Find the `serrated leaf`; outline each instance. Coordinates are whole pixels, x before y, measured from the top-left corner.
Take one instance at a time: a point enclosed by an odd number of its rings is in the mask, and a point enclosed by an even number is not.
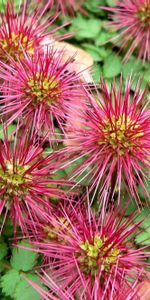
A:
[[[0,260],[2,260],[7,254],[7,244],[2,240],[4,239],[0,238]]]
[[[88,20],[84,18],[81,15],[73,20],[72,25],[70,27],[70,31],[73,32],[71,31],[75,32],[75,37],[77,40],[88,39],[95,39],[100,32],[101,26],[101,22],[97,19],[93,18]]]
[[[20,280],[20,276],[19,272],[13,269],[12,269],[10,270],[9,270],[6,274],[1,277],[1,284],[2,292],[7,296],[13,296],[17,284]]]
[[[121,72],[121,59],[120,57],[113,54],[114,55],[111,55],[105,60],[103,69],[104,77],[109,78],[113,78],[115,76],[119,75]]]
[[[25,272],[31,270],[34,266],[36,263],[37,253],[30,250],[28,250],[21,248],[14,248],[12,252],[11,262],[11,266],[15,269],[17,270],[21,270]],[[27,248],[31,248],[31,245],[27,242],[23,241],[18,244],[18,246],[19,246]]]
[[[17,284],[15,292],[15,296],[14,299],[17,300],[41,300],[41,296],[39,294],[26,280],[22,278],[22,280]],[[37,275],[28,274],[27,277],[28,278],[33,281],[37,283],[41,286],[40,280]]]

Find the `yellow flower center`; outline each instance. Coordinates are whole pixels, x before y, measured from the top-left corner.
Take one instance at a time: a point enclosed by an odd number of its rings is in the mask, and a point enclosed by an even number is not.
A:
[[[59,81],[57,80],[52,76],[48,76],[46,77],[42,75],[44,74],[37,73],[36,75],[29,78],[28,83],[28,87],[26,90],[27,94],[31,96],[33,100],[31,104],[36,105],[40,103],[45,102],[49,105],[57,101],[60,95]]]
[[[102,140],[99,141],[99,144],[103,144],[106,143],[110,145],[113,149],[118,151],[120,155],[121,155],[125,154],[126,150],[132,150],[132,149],[135,144],[136,139],[142,136],[143,136],[143,132],[140,127],[140,125],[136,122],[130,119],[130,117],[125,117],[124,113],[123,115],[117,118],[113,115],[111,119],[107,119],[104,123],[103,127],[101,127],[102,133],[103,131],[103,136]]]
[[[59,240],[61,242],[65,242],[64,238],[61,237],[61,232],[67,231],[68,235],[70,231],[70,228],[68,220],[63,217],[60,217],[59,219],[59,223],[55,223],[54,225],[52,224],[49,226],[45,226],[44,231],[46,234],[46,239],[51,240]]]
[[[107,240],[106,238],[102,239],[97,234],[94,238],[94,239],[93,243],[89,243],[89,241],[85,241],[85,242],[80,244],[80,249],[76,254],[78,258],[79,264],[82,271],[86,274],[96,275],[98,271],[103,271],[108,272],[113,264],[116,263],[119,253],[120,255],[120,251],[117,247],[113,247],[113,243],[107,244],[107,246],[105,246],[105,244]]]
[[[6,39],[1,38],[0,40],[0,44],[1,48],[5,50],[9,55],[15,59],[17,57],[22,58],[24,57],[23,50],[23,49],[29,54],[33,55],[34,53],[34,49],[33,42],[29,40],[28,36],[21,34],[23,33],[18,33],[12,32],[9,37],[5,38]]]
[[[13,161],[7,161],[6,166],[6,170],[4,171],[1,167],[0,172],[0,187],[2,188],[6,188],[7,190],[7,194],[9,194],[14,193],[18,191],[21,192],[25,192],[27,188],[23,187],[24,184],[30,181],[31,177],[31,175],[25,175],[26,170],[30,167],[28,166],[23,166],[18,164],[14,166],[15,165],[11,162]]]
[[[145,0],[145,1],[144,5],[141,6],[138,11],[138,17],[144,26],[145,27],[149,27],[150,25],[150,2],[149,0]]]

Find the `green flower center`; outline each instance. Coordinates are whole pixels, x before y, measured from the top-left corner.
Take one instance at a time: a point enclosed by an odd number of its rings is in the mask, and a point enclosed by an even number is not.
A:
[[[4,171],[1,167],[0,172],[0,179],[1,177],[0,183],[0,187],[2,188],[6,188],[7,190],[6,194],[11,194],[19,191],[20,192],[26,192],[27,188],[24,185],[31,180],[31,175],[25,175],[26,170],[30,167],[28,165],[24,166],[17,164],[15,167],[14,165],[11,161],[7,161],[6,166],[6,170]]]
[[[78,261],[80,266],[80,269],[86,274],[90,274],[94,277],[98,272],[99,271],[103,271],[108,272],[113,264],[117,261],[120,251],[117,247],[113,247],[113,245],[111,242],[109,245],[105,246],[107,240],[105,237],[104,240],[97,235],[94,238],[94,239],[93,243],[89,243],[89,241],[85,241],[85,242],[80,244],[80,249],[81,250],[77,251],[76,256],[78,257]]]
[[[145,28],[146,26],[146,28],[150,26],[150,1],[148,0],[144,2],[146,3],[140,7],[138,11],[138,17],[144,26]]]
[[[99,140],[99,144],[103,144],[106,143],[110,145],[114,150],[118,150],[118,151],[120,155],[124,155],[127,149],[132,151],[132,149],[135,144],[135,140],[138,138],[143,136],[143,132],[140,127],[140,125],[136,122],[130,119],[130,117],[125,117],[124,113],[123,115],[117,118],[114,116],[111,117],[111,121],[110,119],[105,121],[103,127],[101,125],[101,129],[103,133],[103,139]]]
[[[24,56],[22,48],[29,54],[34,54],[34,51],[33,42],[30,41],[28,37],[28,36],[22,34],[24,33],[18,33],[12,32],[9,37],[3,39],[2,37],[0,40],[0,44],[1,48],[5,50],[9,55],[15,59],[17,55],[19,58],[23,58]]]
[[[28,83],[28,87],[26,90],[27,94],[33,99],[32,104],[35,105],[45,102],[49,105],[50,105],[58,100],[60,95],[60,85],[58,80],[57,80],[52,76],[46,76],[46,78],[43,74],[37,73],[36,75],[29,78]]]

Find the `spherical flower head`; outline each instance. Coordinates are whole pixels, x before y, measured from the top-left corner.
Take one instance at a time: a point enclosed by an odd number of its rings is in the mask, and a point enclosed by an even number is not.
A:
[[[90,104],[86,111],[81,114],[76,111],[76,115],[81,126],[74,126],[70,116],[70,133],[66,131],[66,136],[65,145],[67,145],[65,150],[70,156],[70,163],[74,164],[79,158],[83,159],[82,163],[78,164],[74,170],[71,178],[76,178],[79,184],[85,177],[91,184],[91,190],[95,189],[94,195],[98,191],[112,195],[116,191],[120,200],[121,188],[126,189],[131,196],[140,201],[137,190],[139,184],[141,186],[146,196],[149,197],[149,195],[144,184],[148,173],[149,163],[150,137],[150,118],[148,104],[145,96],[146,90],[141,90],[139,81],[132,96],[132,80],[131,78],[126,81],[125,89],[123,92],[122,83],[122,79],[120,79],[120,84],[119,89],[113,82],[110,90],[103,79],[100,86],[101,92],[96,91],[93,95],[87,93]],[[69,124],[69,115],[67,121]],[[69,125],[66,126],[68,131]]]
[[[19,11],[16,10],[15,5],[15,1],[9,1],[7,0],[6,3],[4,14],[1,14],[0,19],[1,19],[0,24],[0,59],[6,63],[10,57],[12,57],[17,60],[18,58],[23,60],[24,56],[24,51],[26,51],[29,55],[33,55],[37,48],[42,50],[40,44],[43,43],[46,37],[52,37],[57,29],[57,27],[47,33],[47,30],[51,24],[55,22],[56,16],[54,16],[51,20],[47,18],[43,21],[42,18],[47,9],[51,7],[51,0],[48,0],[44,7],[37,9],[37,7],[34,11],[29,12],[28,9],[27,1],[25,0],[22,1],[19,6]]]
[[[16,226],[19,225],[25,234],[27,230],[26,221],[29,217],[33,226],[34,217],[37,220],[44,217],[44,213],[51,211],[51,201],[55,199],[56,200],[68,198],[68,191],[63,191],[63,186],[71,186],[64,178],[56,179],[54,171],[58,170],[59,158],[56,154],[45,154],[43,146],[44,140],[39,139],[36,135],[31,134],[27,128],[23,128],[20,133],[17,128],[15,140],[10,141],[4,130],[4,140],[0,142],[0,193],[1,197],[0,206],[0,214],[5,208],[6,216],[9,212],[12,219],[14,227],[14,235],[16,232]],[[11,143],[14,143],[13,149]]]
[[[2,104],[1,109],[1,114],[6,116],[8,119],[7,122],[9,124],[14,120],[23,116],[26,122],[32,123],[32,126],[39,130],[42,127],[53,132],[54,130],[54,123],[53,125],[54,118],[60,124],[65,117],[70,102],[79,103],[78,99],[82,96],[81,86],[78,74],[74,72],[68,71],[68,68],[71,63],[72,57],[65,62],[62,58],[63,54],[64,53],[50,49],[44,54],[37,52],[32,58],[27,55],[23,61],[17,63],[12,60],[11,67],[4,64],[1,70],[2,71],[0,77],[4,79],[3,94],[3,98],[1,97],[0,103]]]
[[[54,226],[54,232],[57,238],[50,237],[49,241],[41,242],[33,241],[33,245],[37,247],[38,251],[42,253],[50,259],[49,265],[51,274],[51,280],[58,284],[60,293],[67,291],[71,299],[77,296],[86,299],[114,299],[123,287],[131,291],[131,282],[137,282],[137,278],[146,278],[146,273],[143,266],[147,266],[145,248],[141,249],[134,249],[134,236],[140,223],[136,222],[133,216],[127,219],[123,220],[125,209],[121,214],[118,210],[107,212],[104,219],[102,212],[98,218],[89,208],[87,213],[85,209],[74,209],[74,218],[75,222],[70,218],[66,212],[62,211],[63,216],[68,222],[62,222],[58,219],[52,219]]]
[[[127,52],[125,56],[124,60],[127,61],[132,53],[136,53],[139,59],[143,58],[144,62],[146,60],[150,61],[150,0],[124,0],[122,1],[118,1],[116,7],[112,8],[104,7],[103,8],[111,12],[112,12],[111,17],[112,21],[110,21],[109,26],[111,25],[116,30],[117,28],[120,32],[116,38],[117,44],[123,48],[128,48]]]

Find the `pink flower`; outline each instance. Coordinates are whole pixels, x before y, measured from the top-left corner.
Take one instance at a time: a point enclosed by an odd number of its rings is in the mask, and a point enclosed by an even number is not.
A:
[[[120,84],[118,89],[113,82],[110,91],[104,80],[101,81],[100,88],[100,94],[96,89],[94,94],[86,93],[90,104],[87,110],[80,112],[74,110],[67,118],[66,136],[65,143],[67,146],[63,151],[64,154],[69,156],[68,166],[74,166],[74,170],[71,177],[77,179],[78,184],[85,180],[91,184],[90,190],[95,189],[94,195],[99,191],[109,195],[110,199],[117,192],[119,201],[121,191],[126,189],[131,196],[140,201],[137,189],[139,184],[148,198],[149,196],[146,187],[147,176],[150,165],[149,152],[150,154],[150,112],[148,107],[148,102],[145,97],[146,90],[141,90],[140,82],[137,83],[134,93],[132,95],[132,80],[130,77],[126,82],[125,91],[122,87],[122,79],[120,79]],[[75,115],[79,125],[73,125],[72,116]]]
[[[51,4],[53,5],[55,9],[61,10],[63,14],[68,14],[66,13],[72,14],[78,10],[80,10],[80,9],[82,5],[85,1],[83,0],[51,0]],[[36,0],[37,3],[38,1],[38,4],[43,3],[43,0]],[[34,2],[33,0],[33,4],[35,4],[35,0]]]
[[[148,257],[148,252],[145,251],[146,247],[140,248],[136,248],[134,239],[137,234],[137,230],[142,221],[136,222],[136,216],[132,214],[129,218],[124,219],[126,208],[121,211],[117,209],[111,210],[104,216],[102,212],[98,216],[93,213],[90,208],[80,207],[71,207],[74,213],[73,220],[69,215],[64,208],[62,211],[62,217],[66,220],[62,222],[59,218],[51,217],[51,223],[53,226],[49,227],[49,233],[47,230],[47,240],[31,242],[37,250],[49,258],[49,268],[43,279],[46,284],[50,287],[49,298],[54,293],[62,299],[68,298],[61,298],[63,294],[70,299],[76,298],[90,300],[99,299],[97,300],[118,299],[123,289],[125,294],[133,293],[133,284],[137,284],[137,280],[147,278],[147,274],[143,267],[148,266],[146,262],[146,257]]]
[[[21,130],[17,129],[15,140],[9,141],[6,133],[4,131],[4,140],[0,142],[0,214],[5,211],[4,221],[9,212],[12,219],[14,227],[14,234],[16,234],[16,226],[19,225],[24,234],[27,230],[27,226],[26,222],[28,218],[31,222],[33,226],[33,219],[37,220],[40,218],[44,218],[46,212],[48,213],[51,209],[51,199],[57,200],[61,198],[65,199],[69,197],[68,191],[63,189],[63,186],[70,186],[66,179],[57,179],[55,172],[61,162],[57,154],[53,154],[46,155],[43,148],[44,140],[40,140],[36,135],[30,133],[28,128],[22,128]],[[12,147],[12,142],[15,145]]]
[[[26,51],[29,55],[33,55],[37,49],[41,48],[40,44],[44,41],[46,37],[52,37],[55,33],[60,27],[56,27],[52,29],[49,33],[47,30],[54,22],[57,16],[57,14],[51,18],[45,18],[45,20],[41,22],[42,18],[44,15],[47,9],[51,7],[53,1],[48,0],[44,7],[37,9],[37,8],[33,11],[29,13],[27,2],[26,0],[21,2],[19,8],[19,12],[16,11],[15,6],[15,1],[13,0],[11,1],[7,0],[4,14],[1,14],[0,19],[0,59],[3,61],[8,61],[9,56],[15,59],[19,58],[19,59],[24,57],[23,51]]]
[[[33,224],[33,220],[27,220],[28,233],[29,233],[30,240],[35,240],[40,243],[41,242],[45,241],[46,242],[53,241],[57,240],[63,242],[62,237],[61,239],[61,234],[63,230],[67,231],[69,234],[69,227],[70,229],[68,218],[72,220],[72,224],[76,224],[76,214],[73,214],[75,210],[79,209],[80,201],[74,201],[72,197],[68,197],[68,202],[67,199],[61,199],[61,202],[59,202],[55,205],[51,206],[51,210],[47,212],[47,210],[40,219],[34,220],[34,227]],[[56,219],[58,222],[57,226],[56,224]],[[57,234],[55,233],[57,230]],[[60,232],[60,237],[59,235]]]
[[[113,13],[110,16],[112,20],[108,25],[112,27],[116,30],[120,30],[117,36],[116,35],[117,44],[123,48],[128,48],[127,52],[125,56],[124,60],[127,61],[132,53],[137,53],[139,59],[142,58],[146,60],[150,61],[150,0],[122,0],[118,1],[116,7],[113,8],[109,7],[101,7]]]
[[[79,75],[74,72],[68,71],[68,68],[71,63],[72,57],[65,61],[63,59],[63,51],[58,51],[51,48],[47,52],[43,54],[36,52],[34,57],[31,57],[25,54],[25,59],[21,62],[11,61],[11,66],[1,63],[0,77],[4,80],[4,84],[1,90],[2,90],[3,94],[0,101],[1,106],[0,111],[2,116],[6,116],[7,120],[7,124],[9,124],[17,118],[24,118],[27,123],[39,130],[42,126],[47,130],[54,132],[54,120],[57,120],[59,126],[62,119],[63,121],[71,101],[79,106],[81,106],[79,99],[83,95],[80,82]]]
[[[68,0],[70,1],[66,0],[57,0],[56,2],[58,7],[62,10],[63,13],[69,12],[72,13],[80,8],[81,6],[84,2],[84,0]]]
[[[53,279],[51,276],[51,272],[46,272],[43,270],[42,274],[39,274],[40,279],[42,284],[49,288],[49,291],[40,286],[35,282],[30,280],[27,278],[25,278],[28,283],[46,300],[61,300],[59,299],[68,300],[75,300],[75,298],[70,294],[69,290],[61,288],[57,282],[53,281]],[[131,287],[121,286],[116,293],[112,295],[112,300],[141,300],[140,296],[136,288],[135,283],[134,283],[129,286]],[[81,294],[82,298],[81,299],[85,300],[89,299],[90,300],[95,300],[93,299],[99,300],[104,299],[102,300],[107,300],[108,298],[104,296],[104,297],[100,295],[96,295],[97,298],[86,298],[86,296],[82,295]],[[148,300],[148,298],[143,298],[143,300]]]

